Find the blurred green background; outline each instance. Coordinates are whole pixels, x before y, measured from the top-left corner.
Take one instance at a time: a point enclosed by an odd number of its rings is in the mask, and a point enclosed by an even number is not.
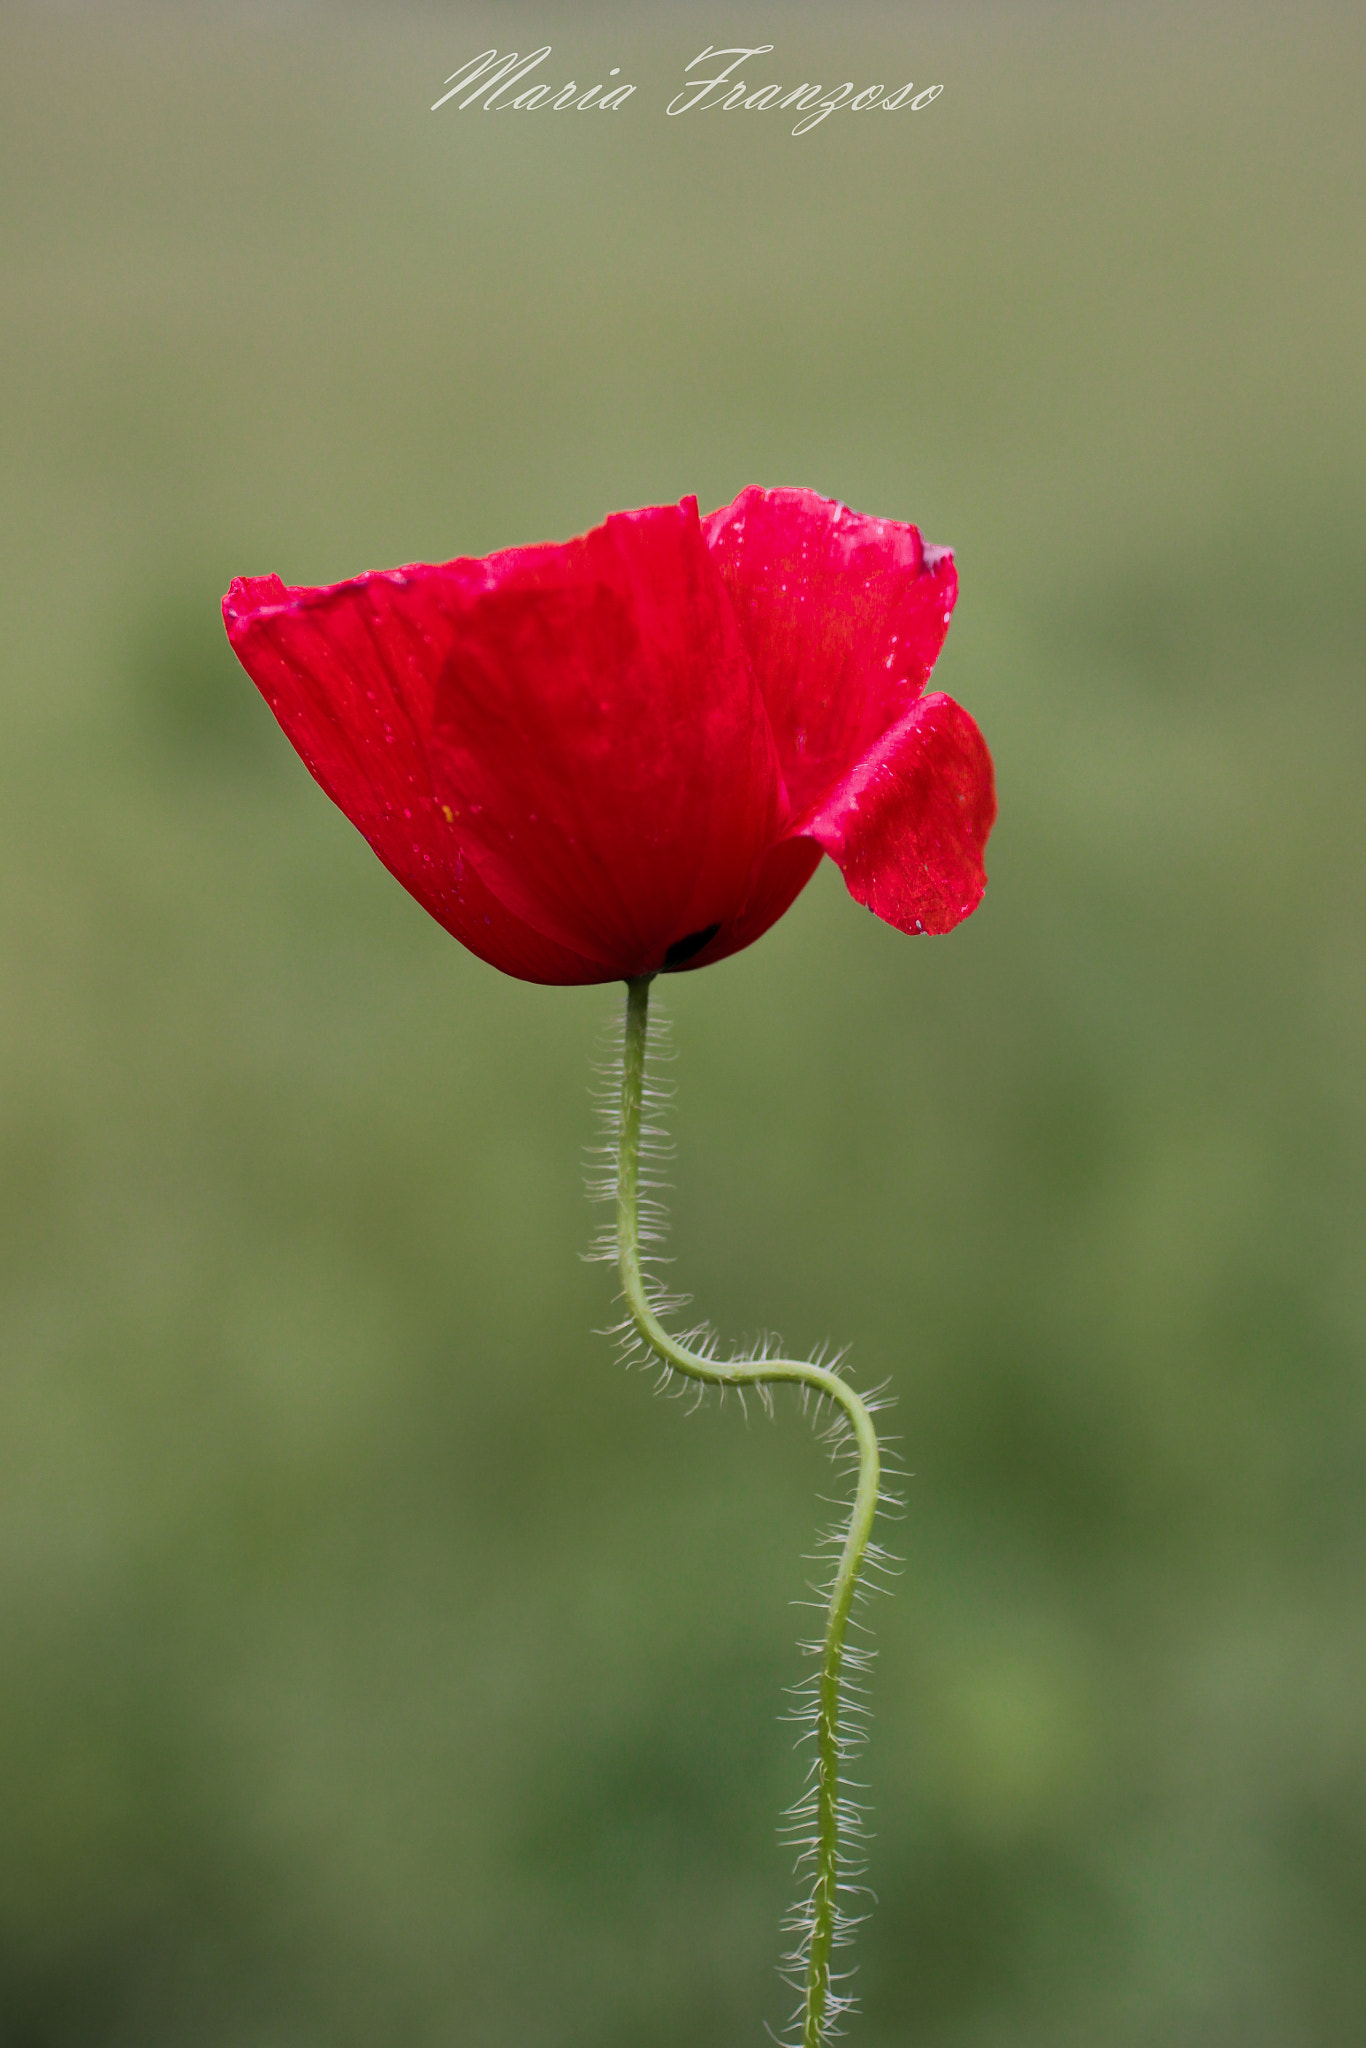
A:
[[[7,5],[0,51],[3,721],[0,893],[0,1601],[0,2042],[7,2048],[742,2048],[788,2010],[772,1968],[791,1877],[774,1823],[801,1778],[781,1712],[826,1465],[798,1414],[682,1413],[614,1363],[610,1275],[583,1263],[589,1065],[618,998],[506,982],[430,924],[306,777],[225,648],[217,601],[234,572],[305,582],[579,531],[616,506],[800,482],[956,546],[963,592],[938,679],[977,715],[996,753],[1002,804],[983,909],[948,940],[910,943],[853,906],[829,865],[760,947],[665,989],[678,1043],[676,1272],[725,1332],[846,1343],[865,1382],[892,1374],[909,1491],[899,1591],[876,1611],[874,1917],[859,1946],[864,2048],[1348,2048],[1366,2038],[1366,829],[1362,828],[1363,34],[1347,8],[904,6],[894,10],[376,10]],[[923,117],[835,118],[799,142],[772,118],[662,115],[705,43],[771,41],[757,78],[945,82]],[[615,117],[430,115],[442,79],[474,51],[549,41],[556,83],[621,70],[640,90]]]

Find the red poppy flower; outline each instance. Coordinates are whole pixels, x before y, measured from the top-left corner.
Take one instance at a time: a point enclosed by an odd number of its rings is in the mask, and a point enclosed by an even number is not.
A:
[[[537,983],[589,983],[711,963],[753,942],[785,911],[828,851],[857,899],[904,932],[945,932],[976,908],[986,882],[981,857],[995,813],[991,760],[972,718],[947,696],[923,693],[957,595],[952,555],[923,545],[915,527],[861,516],[805,490],[750,490],[703,521],[694,500],[615,515],[576,540],[367,575],[323,589],[289,589],[276,577],[234,580],[223,607],[231,644],[312,774],[408,890],[464,945],[503,971]]]

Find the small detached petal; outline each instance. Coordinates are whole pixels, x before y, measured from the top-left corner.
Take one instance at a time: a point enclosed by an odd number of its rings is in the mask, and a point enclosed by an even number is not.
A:
[[[805,821],[805,829],[838,864],[851,894],[879,917],[905,933],[945,934],[977,907],[987,884],[982,855],[996,812],[991,759],[974,720],[947,695],[936,693],[920,698],[905,717],[876,743]]]

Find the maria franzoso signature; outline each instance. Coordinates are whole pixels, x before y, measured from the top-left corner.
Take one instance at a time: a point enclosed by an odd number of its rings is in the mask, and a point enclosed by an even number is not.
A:
[[[716,59],[720,67],[690,80],[664,109],[670,118],[704,110],[791,111],[800,116],[790,132],[797,137],[809,132],[837,111],[923,111],[941,95],[942,83],[918,89],[911,81],[889,92],[883,82],[860,89],[850,80],[828,90],[820,83],[805,81],[791,90],[776,82],[755,87],[734,75],[748,60],[772,54],[775,45],[705,49],[685,66],[685,76]],[[522,57],[515,52],[501,56],[493,47],[471,59],[443,82],[445,90],[432,107],[433,113],[455,100],[457,112],[479,104],[484,112],[528,112],[548,107],[555,111],[618,111],[638,89],[633,83],[610,84],[621,76],[621,66],[611,67],[606,85],[601,81],[582,91],[574,79],[558,88],[543,79],[530,84],[523,83],[553,54],[548,44]]]

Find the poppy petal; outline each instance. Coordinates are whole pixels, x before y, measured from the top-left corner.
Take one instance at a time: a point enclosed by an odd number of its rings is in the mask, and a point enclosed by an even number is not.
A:
[[[886,921],[907,933],[946,933],[976,908],[986,885],[982,853],[996,813],[992,761],[983,739],[971,716],[945,694],[936,693],[920,698],[906,716],[874,745],[850,773],[800,825],[838,863],[851,894]]]
[[[689,967],[710,965],[751,945],[782,917],[811,878],[822,857],[823,848],[810,836],[783,838],[764,855],[743,908],[737,916],[723,924],[696,956],[681,964]]]
[[[735,607],[743,639],[765,700],[793,810],[804,811],[848,774],[876,740],[904,716],[924,687],[943,642],[958,589],[951,552],[925,546],[916,527],[858,514],[809,490],[749,488],[704,521],[702,530]]]
[[[452,603],[435,704],[434,747],[476,863],[499,898],[548,936],[611,962],[627,976],[658,969],[672,948],[739,913],[762,855],[781,834],[790,813],[771,729],[719,575],[703,543],[694,500],[616,516],[565,546],[512,550],[477,566]]]
[[[383,618],[385,585],[407,588],[420,615],[423,585],[398,578],[369,577],[347,587],[351,601],[329,605],[313,602],[335,593],[289,589],[276,577],[234,580],[222,606],[232,645],[315,780],[361,831],[385,866],[447,931],[491,965],[525,980],[568,986],[617,978],[612,966],[556,944],[512,914],[489,890],[462,851],[458,835],[433,789],[430,760],[420,732],[423,694],[420,675],[409,675],[405,694],[363,623],[366,611]]]
[[[224,609],[232,643],[312,771],[405,885],[472,948],[504,965],[477,937],[497,925],[488,899],[502,907],[519,964],[508,969],[535,979],[594,980],[655,970],[673,947],[739,913],[759,864],[790,816],[771,730],[721,580],[701,539],[695,500],[618,515],[578,540],[366,577],[318,591],[290,591],[273,578],[234,584]],[[544,943],[529,950],[521,928]]]

